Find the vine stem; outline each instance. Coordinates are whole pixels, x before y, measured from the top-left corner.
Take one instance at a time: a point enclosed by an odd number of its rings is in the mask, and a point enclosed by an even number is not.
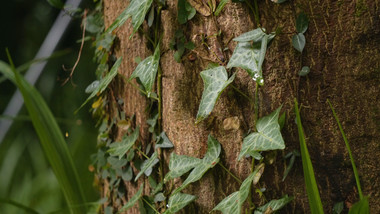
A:
[[[251,104],[255,103],[254,102],[254,100],[252,100],[249,96],[244,93],[239,89],[233,85],[231,83],[231,87],[240,94],[247,99],[248,99]]]
[[[121,75],[127,83],[134,87],[134,88],[138,90],[145,95],[148,96],[146,92],[133,83],[123,75]],[[149,97],[157,101],[159,100],[158,98],[154,97]]]
[[[217,163],[230,175],[237,181],[241,184],[243,182],[229,170],[220,162]]]
[[[139,152],[146,158],[149,159],[149,158],[140,148],[136,147]]]
[[[160,212],[155,209],[153,205],[150,204],[147,200],[142,197],[142,200],[151,208],[157,213],[159,214]]]

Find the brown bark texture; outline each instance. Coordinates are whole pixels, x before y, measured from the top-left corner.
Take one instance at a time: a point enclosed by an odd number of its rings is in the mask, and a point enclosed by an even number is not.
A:
[[[380,145],[380,4],[378,0],[335,1],[325,0],[294,1],[290,0],[282,4],[275,4],[268,0],[258,0],[261,25],[270,33],[281,27],[282,32],[273,40],[268,48],[263,67],[265,85],[259,89],[259,117],[265,116],[283,104],[282,111],[286,113],[286,123],[282,132],[286,146],[286,150],[263,153],[267,161],[274,157],[273,163],[266,163],[265,171],[258,185],[266,188],[265,196],[267,200],[276,199],[286,194],[296,197],[281,213],[310,213],[304,182],[301,159],[296,159],[295,165],[284,182],[281,181],[287,162],[282,158],[285,154],[299,148],[297,128],[295,123],[294,104],[293,100],[296,96],[302,105],[301,113],[308,146],[325,212],[331,214],[334,203],[344,201],[347,208],[359,199],[350,160],[343,140],[326,100],[330,99],[336,110],[348,138],[358,169],[364,194],[369,195],[371,213],[377,213],[380,209],[380,169],[379,165]],[[162,40],[161,44],[162,92],[163,108],[162,119],[163,129],[174,145],[173,153],[202,158],[207,149],[207,135],[212,134],[222,145],[221,162],[233,173],[243,180],[250,172],[250,159],[237,161],[243,138],[248,131],[253,129],[254,121],[253,105],[230,86],[222,93],[210,116],[198,125],[194,124],[203,89],[203,83],[199,74],[211,62],[228,62],[237,43],[230,39],[243,33],[257,28],[253,14],[245,4],[229,2],[219,16],[204,16],[198,12],[186,25],[179,25],[177,19],[177,0],[167,0],[161,14],[161,25]],[[202,179],[186,188],[184,192],[199,196],[197,200],[184,209],[183,213],[208,213],[226,196],[238,190],[239,184],[219,166],[215,166],[204,175]],[[118,42],[115,47],[115,54],[124,59],[119,71],[128,78],[136,67],[135,57],[145,58],[153,53],[141,32],[128,39],[132,31],[130,19],[116,31]],[[112,83],[112,92],[115,97],[124,99],[124,110],[128,116],[135,115],[136,125],[140,125],[140,140],[148,143],[151,139],[146,121],[148,116],[146,111],[147,101],[137,90],[121,80]],[[305,35],[307,42],[302,55],[292,47],[292,37],[295,33],[295,19],[302,10],[309,18],[309,27]],[[186,51],[180,64],[173,57],[174,51],[169,49],[169,43],[177,29],[183,29],[187,39],[193,42],[196,47],[193,51]],[[104,0],[104,14],[106,28],[128,6],[128,0]],[[255,92],[255,83],[244,70],[234,69],[238,75],[232,84],[253,99]],[[129,200],[137,190],[139,185],[130,181],[126,186],[124,202]],[[299,77],[298,72],[303,65],[310,66],[311,71],[307,77]],[[254,203],[261,206],[265,201],[254,193]],[[230,129],[222,124],[228,121],[234,121],[238,125]],[[202,35],[209,37],[206,42],[210,48],[202,44]],[[127,213],[138,213],[137,205]],[[179,185],[182,179],[174,179],[175,185]],[[142,29],[148,31],[147,23],[143,23]],[[169,152],[165,161],[169,162]],[[145,193],[149,192],[147,184]],[[120,130],[119,137],[123,134]]]

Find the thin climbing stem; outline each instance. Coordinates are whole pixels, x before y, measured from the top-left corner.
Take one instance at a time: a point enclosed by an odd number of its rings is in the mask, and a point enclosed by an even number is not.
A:
[[[147,200],[142,197],[142,200],[150,207],[157,213],[159,214],[160,212],[156,210],[154,206],[150,204]]]
[[[147,159],[149,159],[149,157],[138,147],[136,147],[139,152]]]
[[[249,101],[252,105],[254,102],[254,100],[253,100],[247,95],[239,89],[233,85],[231,83],[231,87],[240,94],[248,100],[249,100]]]
[[[258,7],[256,11],[257,4],[256,0],[255,1],[255,10],[253,7],[249,1],[250,0],[245,0],[245,2],[248,6],[254,15],[255,20],[258,27],[262,26],[260,24],[258,13]]]
[[[258,94],[259,88],[259,84],[256,82],[255,96],[254,103],[254,129],[256,132],[256,124],[258,119],[259,103]]]
[[[217,163],[230,175],[237,181],[241,184],[243,182],[229,170],[220,162]]]

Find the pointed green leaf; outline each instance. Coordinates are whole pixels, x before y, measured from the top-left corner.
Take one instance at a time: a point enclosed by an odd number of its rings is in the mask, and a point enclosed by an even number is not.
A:
[[[135,78],[139,78],[147,93],[149,98],[152,91],[156,76],[159,64],[160,54],[159,45],[158,45],[155,50],[154,55],[148,57],[138,64],[138,65],[132,74],[130,78],[131,79]]]
[[[305,33],[308,28],[308,23],[309,21],[307,15],[305,13],[301,12],[298,16],[296,20],[296,29],[298,33]]]
[[[285,147],[284,141],[281,134],[280,130],[280,126],[278,122],[278,118],[281,107],[271,113],[271,114],[259,119],[256,124],[257,132],[252,133],[244,138],[241,152],[238,159],[239,160],[245,155],[253,151],[263,151],[280,149],[284,149]]]
[[[298,108],[298,103],[296,97],[294,100],[295,104],[295,108],[296,120],[300,142],[301,152],[302,163],[305,181],[307,194],[308,195],[308,199],[311,211],[312,214],[322,214],[324,213],[322,204],[318,188],[315,177],[313,168],[308,150],[305,137],[303,130],[301,119]]]
[[[243,42],[247,42],[251,41],[256,42],[260,42],[265,34],[261,28],[257,28],[257,29],[244,33],[237,37],[233,39],[234,41]]]
[[[211,112],[217,100],[221,93],[235,78],[235,74],[233,74],[228,80],[228,76],[226,70],[222,65],[218,67],[214,68],[203,71],[200,74],[203,80],[204,84],[204,89],[201,100],[196,120],[196,124],[200,122],[208,116]]]
[[[294,48],[300,52],[302,52],[304,48],[306,41],[304,35],[301,33],[298,34],[293,36],[292,39],[292,43]]]
[[[25,105],[28,111],[34,127],[40,140],[41,145],[61,188],[67,203],[70,208],[70,213],[86,213],[86,207],[74,207],[74,205],[83,204],[86,202],[84,196],[81,183],[71,153],[59,127],[52,113],[40,93],[21,76],[15,68],[11,61],[11,66],[10,67],[7,63],[0,61],[0,71],[18,87],[24,99]],[[8,55],[9,59],[11,60],[10,56]]]
[[[219,161],[219,157],[221,150],[221,146],[219,142],[214,138],[210,135],[208,137],[208,148],[207,152],[201,162],[197,165],[195,167],[191,172],[185,181],[184,181],[180,187],[175,190],[173,194],[175,194],[180,191],[184,189],[186,187],[191,183],[198,181],[209,169],[214,167]]]
[[[368,197],[362,197],[364,198],[354,204],[350,209],[349,212],[349,214],[369,214],[369,206]]]
[[[270,0],[273,2],[279,4],[284,2],[288,0]]]
[[[152,167],[159,162],[159,159],[157,158],[158,154],[156,151],[155,153],[153,153],[151,157],[147,160],[145,160],[141,167],[141,170],[137,175],[135,179],[135,182],[144,172],[148,176],[150,175],[152,171]]]
[[[107,152],[112,156],[119,156],[119,159],[121,159],[133,146],[139,135],[139,127],[137,127],[134,132],[130,135],[124,136],[122,141],[113,143],[110,145],[110,149]]]
[[[298,76],[305,76],[310,72],[310,68],[307,66],[303,66],[301,70],[300,70],[298,74],[300,75]]]
[[[122,57],[120,57],[115,63],[112,67],[110,71],[106,76],[101,79],[98,85],[98,88],[92,91],[92,92],[88,98],[86,100],[75,112],[76,113],[88,102],[94,97],[98,94],[102,93],[117,74],[117,71],[122,61]]]
[[[129,5],[116,19],[110,26],[106,31],[106,33],[110,33],[111,32],[117,28],[123,25],[128,18],[132,17],[133,32],[131,36],[135,33],[143,22],[145,18],[145,17],[149,10],[153,1],[154,0],[131,0]]]
[[[293,200],[293,197],[288,197],[288,195],[286,195],[282,198],[277,200],[272,200],[264,205],[260,207],[257,208],[254,212],[254,214],[264,214],[269,212],[270,213],[277,211],[284,207],[287,204]],[[269,209],[271,211],[266,211]]]
[[[213,210],[218,210],[222,212],[224,214],[241,214],[241,209],[244,202],[248,196],[249,194],[249,190],[251,187],[252,182],[258,170],[256,170],[248,176],[243,182],[239,190],[239,191],[233,193],[228,196],[217,205]]]
[[[339,214],[343,211],[344,207],[344,204],[342,200],[341,202],[335,203],[333,207],[333,214]]]
[[[176,178],[181,176],[195,167],[201,163],[203,161],[200,159],[183,155],[177,155],[173,152],[170,156],[169,168],[170,172],[166,174],[164,181],[166,182],[171,179]]]
[[[186,206],[196,199],[197,197],[193,195],[186,194],[180,193],[176,193],[169,198],[168,209],[163,213],[166,214],[173,214],[179,211]]]
[[[160,136],[159,134],[159,139],[155,146],[155,149],[160,148],[173,148],[174,146],[170,140],[168,138],[165,132],[161,132]]]
[[[162,192],[157,194],[154,196],[154,201],[155,203],[160,202],[165,200],[166,198]]]
[[[144,186],[142,183],[139,189],[133,197],[117,212],[119,213],[123,213],[121,212],[125,211],[134,206],[134,205],[141,197],[143,192]]]
[[[262,65],[264,61],[266,53],[266,52],[268,41],[269,36],[265,34],[262,39],[261,42],[260,55],[259,53],[258,67],[260,70],[261,72],[262,68]]]
[[[228,0],[221,0],[218,5],[218,6],[215,11],[214,14],[216,16],[218,16],[228,2]]]

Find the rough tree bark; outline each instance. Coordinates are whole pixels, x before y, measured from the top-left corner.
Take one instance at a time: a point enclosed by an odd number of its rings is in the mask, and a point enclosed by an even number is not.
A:
[[[287,213],[310,213],[304,183],[301,160],[297,159],[293,169],[285,181],[281,181],[286,165],[282,155],[299,148],[299,144],[296,126],[294,122],[293,100],[296,96],[302,105],[301,114],[309,148],[325,212],[330,214],[334,203],[342,201],[348,206],[358,200],[354,176],[345,146],[326,99],[330,99],[336,109],[351,146],[359,171],[364,194],[370,196],[370,205],[372,213],[376,213],[380,208],[380,169],[378,165],[380,152],[380,55],[380,13],[378,0],[334,1],[327,0],[289,1],[283,4],[275,4],[268,0],[258,0],[260,22],[270,33],[280,27],[283,33],[277,36],[268,48],[263,69],[265,84],[259,91],[259,117],[264,116],[282,105],[287,118],[285,127],[282,132],[286,143],[285,151],[270,152],[265,155],[275,155],[274,164],[267,164],[260,186],[266,188],[265,196],[268,200],[278,198],[286,193],[296,198],[283,212]],[[161,29],[163,33],[160,64],[162,68],[163,113],[162,118],[163,129],[175,146],[174,153],[202,158],[207,148],[207,135],[211,134],[219,140],[222,146],[221,162],[243,180],[250,173],[250,160],[237,161],[244,136],[253,125],[253,109],[248,100],[230,87],[223,92],[209,118],[197,125],[194,124],[203,88],[203,83],[199,74],[211,62],[219,62],[221,58],[229,59],[237,43],[230,39],[256,28],[254,18],[247,5],[239,3],[228,3],[219,17],[210,16],[206,17],[198,13],[187,25],[180,26],[177,21],[177,0],[167,0],[161,16]],[[185,213],[207,213],[227,195],[238,190],[239,184],[217,165],[198,182],[183,191],[200,197],[186,209]],[[115,47],[115,56],[123,56],[123,62],[119,72],[129,77],[137,65],[134,60],[135,56],[144,58],[152,54],[147,41],[142,34],[136,33],[131,40],[127,39],[133,30],[129,19],[116,33],[118,42]],[[140,125],[140,139],[144,142],[150,141],[147,122],[146,99],[135,89],[121,80],[112,83],[112,93],[114,97],[123,98],[125,103],[123,107],[128,116],[135,115],[136,125]],[[182,63],[177,63],[173,57],[174,51],[169,49],[169,43],[177,29],[184,29],[187,38],[195,43],[196,47],[190,54],[197,59],[191,61],[185,53]],[[291,45],[291,38],[295,31],[295,19],[297,14],[302,11],[309,16],[309,30],[305,34],[307,43],[302,57]],[[104,14],[106,28],[128,6],[128,0],[104,0]],[[253,99],[255,91],[255,83],[244,71],[238,69],[234,85]],[[136,192],[138,185],[133,183],[126,183],[125,203]],[[306,77],[299,78],[297,74],[301,67],[300,60],[311,68],[310,74]],[[225,129],[223,123],[234,116],[239,127],[235,129]],[[220,29],[221,35],[207,40],[210,50],[201,44],[201,35],[215,35]],[[212,53],[217,51],[218,43],[222,49],[229,48],[218,56]],[[128,213],[138,213],[138,209],[134,207]],[[256,196],[255,204],[263,203]],[[142,27],[147,30],[145,22]],[[119,139],[123,132],[119,131]]]

